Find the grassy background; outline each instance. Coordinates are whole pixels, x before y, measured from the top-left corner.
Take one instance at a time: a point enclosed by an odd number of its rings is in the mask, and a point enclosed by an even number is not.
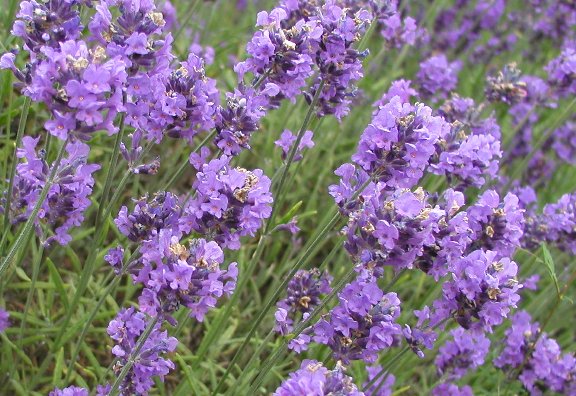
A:
[[[0,394],[36,395],[73,384],[94,388],[97,383],[111,379],[112,345],[105,328],[121,307],[134,303],[138,291],[126,277],[115,285],[100,307],[98,301],[112,281],[111,270],[103,260],[107,249],[124,240],[112,223],[120,202],[107,220],[105,245],[98,248],[95,271],[86,284],[86,292],[76,295],[88,253],[88,240],[92,238],[94,218],[97,212],[114,138],[99,132],[91,142],[91,162],[102,164],[104,169],[96,174],[97,182],[85,225],[73,233],[74,241],[68,246],[43,252],[35,239],[31,240],[20,255],[23,259],[0,282],[0,305],[10,310],[13,326],[0,336]],[[201,323],[185,318],[186,310],[179,311],[180,326],[169,331],[180,339],[177,351],[172,357],[178,367],[151,394],[206,395],[215,389],[226,368],[254,323],[254,319],[271,298],[286,274],[310,244],[319,227],[327,221],[334,205],[327,192],[328,185],[338,182],[333,169],[348,161],[371,114],[371,104],[383,94],[393,79],[414,77],[423,53],[422,49],[384,50],[376,33],[367,44],[372,53],[365,61],[366,76],[360,83],[363,93],[349,117],[338,123],[332,118],[312,121],[315,145],[292,170],[278,219],[289,220],[291,212],[298,214],[301,232],[295,239],[285,233],[277,233],[264,241],[263,253],[258,261],[252,260],[259,238],[247,239],[240,251],[226,253],[227,262],[239,262],[242,288],[230,303],[225,301]],[[236,80],[229,58],[243,56],[245,45],[253,31],[257,10],[273,8],[273,1],[260,1],[257,8],[250,1],[247,10],[238,11],[233,1],[176,1],[175,5],[182,30],[175,41],[174,52],[183,60],[196,33],[201,44],[215,47],[215,63],[207,67],[207,75],[217,79],[221,92],[233,89]],[[516,257],[523,276],[536,273],[542,275],[539,291],[523,293],[521,306],[542,322],[554,308],[553,314],[545,329],[570,351],[574,351],[574,308],[569,301],[558,302],[555,286],[548,274],[540,252],[520,251]],[[271,178],[282,165],[279,151],[273,143],[284,129],[298,130],[307,110],[305,100],[299,99],[295,104],[286,103],[263,119],[261,131],[254,135],[251,151],[244,152],[235,162],[239,166],[263,169]],[[536,60],[524,61],[523,53],[531,48],[527,38],[521,36],[515,52],[496,57],[488,64],[466,64],[465,54],[447,54],[450,59],[460,58],[465,64],[460,75],[459,94],[482,100],[485,74],[511,61],[517,61],[522,72],[544,76],[542,66],[558,53],[557,43],[545,43],[538,51]],[[235,395],[248,394],[249,379],[258,373],[267,357],[282,344],[283,339],[268,336],[273,324],[273,310],[257,328],[254,335],[221,389]],[[13,77],[3,70],[0,75],[0,175],[6,180],[11,161],[16,131],[20,122],[24,99],[11,89]],[[151,152],[162,157],[162,166],[157,176],[132,177],[121,197],[121,203],[129,203],[131,198],[159,190],[191,151],[183,142],[166,139]],[[432,353],[427,353],[427,358],[421,360],[407,353],[391,367],[396,379],[396,394],[426,394],[437,380]],[[440,286],[417,270],[403,275],[392,288],[401,297],[403,312],[399,323],[414,323],[413,310],[428,304],[439,294]],[[315,247],[306,268],[323,265],[339,280],[353,265],[339,244],[338,226]],[[473,386],[477,394],[493,395],[520,392],[518,385],[510,385],[504,375],[488,365],[460,381]],[[272,391],[288,373],[298,368],[303,356],[323,360],[329,353],[325,346],[315,346],[305,355],[286,354],[273,368],[261,386],[262,395]],[[541,203],[552,202],[576,187],[576,172],[564,164],[539,191]],[[19,4],[17,0],[4,0],[0,12],[0,51],[12,48],[18,43],[8,32]],[[33,103],[24,127],[27,135],[41,135],[43,144],[48,144],[42,124],[48,115],[43,106]],[[573,258],[553,250],[556,271],[561,287],[574,267]],[[451,5],[451,1],[413,2],[426,7],[429,26],[438,10]],[[494,106],[506,142],[512,129],[505,107]],[[182,195],[189,191],[194,175],[190,168],[173,189]],[[94,311],[96,316],[79,346],[80,350],[77,360],[70,362],[84,324]],[[562,114],[562,104],[558,109],[542,111],[541,126]],[[358,381],[365,377],[362,365],[354,364],[350,372]],[[395,349],[382,354],[380,363],[385,366],[399,351]],[[517,164],[504,172],[515,175],[525,171]],[[522,7],[523,1],[509,1],[507,7]],[[13,228],[8,238],[13,241],[19,229]],[[48,148],[54,154],[57,146],[52,141]],[[388,272],[382,283],[389,282],[393,275]],[[566,295],[575,295],[573,285]],[[115,181],[125,170],[118,169]],[[72,319],[64,328],[66,315]],[[501,328],[492,339],[499,340]],[[426,179],[427,186],[433,185],[434,180]],[[75,297],[80,303],[72,309]]]

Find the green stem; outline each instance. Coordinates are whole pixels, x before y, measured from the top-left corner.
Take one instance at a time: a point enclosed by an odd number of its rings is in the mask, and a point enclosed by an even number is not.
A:
[[[9,217],[13,191],[16,169],[18,161],[16,154],[21,143],[28,117],[31,100],[29,97],[25,97],[24,103],[18,127],[17,134],[12,159],[9,183],[6,195],[6,199],[2,239],[0,243],[0,252],[3,251],[5,242],[7,238],[8,230],[10,223]]]
[[[275,201],[273,205],[271,214],[266,223],[264,230],[264,234],[266,234],[273,222],[274,217],[282,202],[283,191],[285,182],[299,145],[305,133],[320,97],[322,91],[324,86],[324,80],[321,81],[316,91],[307,113],[298,133],[297,138],[292,147],[287,158],[280,180],[277,191]]]
[[[28,293],[26,301],[20,328],[19,347],[22,348],[23,334],[27,317],[29,310],[36,288],[35,288],[38,277],[40,270],[40,268],[46,257],[44,248],[43,243],[39,242],[40,248],[36,258],[33,264],[31,284]]]
[[[125,115],[123,112],[120,119],[120,131],[116,135],[116,137],[113,151],[104,186],[103,192],[100,198],[100,203],[96,217],[95,222],[96,238],[93,238],[93,240],[99,237],[98,232],[100,230],[104,205],[108,198],[114,177],[113,177],[117,168],[120,146],[125,133]]]
[[[0,278],[4,273],[16,254],[27,239],[28,235],[33,231],[33,227],[41,207],[45,200],[52,185],[65,151],[68,141],[66,140],[62,145],[53,164],[49,175],[45,183],[38,199],[20,234],[19,235],[6,256],[2,261],[0,265]]]

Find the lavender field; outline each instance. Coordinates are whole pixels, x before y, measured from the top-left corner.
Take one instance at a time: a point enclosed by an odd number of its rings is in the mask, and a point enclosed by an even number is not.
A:
[[[375,396],[576,395],[576,2],[569,0],[4,0],[0,11],[0,396],[23,395]]]

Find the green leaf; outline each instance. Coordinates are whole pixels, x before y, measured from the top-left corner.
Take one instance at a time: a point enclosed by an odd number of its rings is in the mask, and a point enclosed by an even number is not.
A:
[[[57,269],[51,259],[47,257],[46,261],[50,274],[51,279],[56,289],[60,295],[61,300],[67,311],[70,306],[67,294],[61,277]]]
[[[555,267],[553,259],[545,243],[542,246],[543,257],[544,263],[545,264],[549,274],[553,281],[555,285],[557,292],[558,298],[561,299],[560,289],[559,286],[557,277],[555,271]]]
[[[15,270],[16,275],[22,280],[27,282],[31,282],[31,280],[27,275],[22,268],[18,267]]]

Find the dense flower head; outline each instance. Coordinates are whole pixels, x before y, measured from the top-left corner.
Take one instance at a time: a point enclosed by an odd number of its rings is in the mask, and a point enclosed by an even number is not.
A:
[[[100,169],[99,165],[87,163],[89,147],[81,142],[67,143],[66,150],[67,156],[62,159],[57,169],[54,180],[35,220],[35,229],[45,246],[49,246],[53,241],[66,246],[72,239],[69,233],[72,228],[81,225],[84,219],[84,213],[91,204],[89,197],[95,182],[91,174]],[[18,223],[25,222],[33,211],[42,190],[55,164],[49,165],[45,158],[45,152],[36,148],[40,139],[26,136],[22,140],[22,148],[17,149],[17,157],[24,161],[17,164],[12,201],[10,209],[12,223]],[[1,204],[5,205],[7,197],[3,197]],[[1,211],[8,210],[4,206]]]
[[[323,84],[320,94],[317,113],[321,116],[333,113],[339,120],[349,112],[352,99],[356,94],[356,82],[363,77],[362,64],[362,59],[367,55],[366,51],[360,52],[352,46],[358,41],[370,23],[371,15],[367,10],[360,10],[353,15],[348,15],[346,9],[340,7],[332,0],[326,2],[310,20],[316,21],[323,31],[318,40],[318,48],[314,57],[319,73],[306,97],[309,103]]]
[[[442,196],[436,199],[436,210],[440,216],[435,223],[432,231],[433,241],[424,245],[422,253],[415,259],[414,266],[437,280],[447,274],[450,268],[449,264],[462,256],[472,241],[472,231],[469,227],[467,213],[461,209],[465,203],[464,196],[461,192],[455,191],[451,189],[447,189]]]
[[[505,346],[501,353],[494,361],[495,366],[509,371],[520,368],[519,379],[532,395],[539,395],[547,389],[562,394],[572,394],[576,388],[575,376],[576,372],[576,359],[573,353],[563,353],[555,340],[549,337],[546,333],[542,333],[537,322],[533,322],[529,314],[524,311],[519,311],[511,319],[511,326],[506,331]]]
[[[234,92],[230,92],[226,94],[226,105],[218,107],[216,114],[216,127],[217,135],[215,139],[216,145],[227,155],[237,155],[244,149],[250,149],[250,140],[252,133],[258,130],[260,120],[264,115],[269,105],[271,97],[275,97],[279,93],[279,88],[272,83],[260,92],[256,92],[253,88],[241,84]]]
[[[348,223],[343,231],[347,236],[345,247],[355,263],[371,271],[377,276],[381,276],[386,266],[390,266],[396,270],[407,268],[412,268],[417,257],[423,254],[423,247],[434,243],[433,233],[438,227],[438,222],[445,214],[443,210],[428,205],[426,193],[420,188],[414,192],[400,189],[387,197],[380,197],[376,196],[366,201],[355,211],[350,214]]]
[[[277,303],[277,310],[275,315],[276,321],[276,331],[284,335],[292,331],[294,325],[294,321],[304,317],[315,309],[321,302],[321,295],[330,293],[331,289],[330,284],[332,277],[326,272],[321,273],[316,269],[311,270],[299,270],[289,282],[287,286],[286,297]]]
[[[576,254],[576,193],[563,195],[557,202],[548,204],[543,209],[542,225],[545,227],[546,233],[545,237],[548,242],[569,253]]]
[[[133,242],[152,241],[157,241],[162,230],[167,229],[178,229],[178,220],[180,212],[179,199],[173,194],[169,192],[159,192],[150,197],[146,196],[134,201],[134,208],[130,213],[125,205],[121,208],[117,217],[114,221],[120,232]]]
[[[443,54],[434,56],[421,63],[419,72],[417,74],[417,81],[419,85],[422,96],[426,98],[435,96],[444,97],[451,91],[456,88],[458,81],[458,74],[462,66],[459,61],[449,62]]]
[[[185,62],[181,62],[178,68],[169,72],[143,74],[129,79],[128,91],[134,93],[127,107],[127,120],[130,125],[145,131],[148,140],[160,141],[164,135],[175,138],[182,138],[190,142],[198,133],[210,130],[216,125],[214,120],[219,100],[219,96],[215,80],[205,77],[204,61],[194,54],[190,54]]]
[[[574,95],[576,92],[576,48],[572,46],[564,49],[558,57],[553,59],[547,66],[546,70],[549,76],[548,80],[551,85],[557,89],[557,93],[561,96]]]
[[[435,360],[435,364],[440,375],[449,377],[451,379],[457,379],[462,377],[471,370],[473,370],[483,364],[489,351],[490,341],[482,332],[467,331],[460,327],[451,331],[452,340],[450,340],[440,347],[439,352]]]
[[[304,360],[301,365],[300,369],[294,372],[290,373],[289,378],[285,380],[273,394],[275,396],[291,396],[295,395],[324,396],[331,395],[354,396],[362,396],[365,394],[358,390],[351,377],[345,375],[344,367],[337,363],[336,367],[332,370],[328,370],[322,363],[314,360]]]
[[[338,295],[338,304],[332,309],[330,313],[322,317],[312,328],[313,335],[312,339],[317,343],[328,345],[332,349],[334,360],[342,360],[346,365],[352,360],[363,360],[368,363],[373,363],[376,359],[379,352],[396,344],[401,333],[401,327],[395,322],[400,314],[400,301],[395,293],[384,293],[377,284],[376,279],[370,276],[361,276],[357,279],[344,287]]]
[[[9,321],[10,314],[5,310],[1,308],[0,309],[0,332],[2,332],[7,328],[10,326],[10,319]]]
[[[523,232],[524,218],[524,210],[520,207],[518,197],[512,193],[508,193],[501,201],[497,192],[493,190],[487,190],[479,197],[478,202],[468,208],[467,212],[470,228],[474,234],[472,238],[473,242],[470,249],[482,248],[494,251],[498,253],[500,257],[511,257],[520,244]]]
[[[517,103],[526,97],[528,93],[527,92],[526,83],[521,78],[521,71],[517,68],[515,63],[504,65],[504,68],[493,75],[487,77],[487,82],[485,90],[485,94],[488,101],[495,102],[502,102],[511,105]]]
[[[75,0],[51,0],[43,2],[32,1],[22,1],[11,32],[15,36],[20,37],[24,42],[24,48],[28,51],[35,52],[44,46],[58,47],[60,43],[69,40],[73,40],[78,38],[82,29],[80,18],[79,7],[83,2]]]
[[[370,175],[392,189],[399,187],[409,188],[415,185],[422,177],[431,157],[435,151],[435,145],[439,138],[447,134],[450,128],[443,118],[436,116],[432,116],[432,109],[422,104],[413,105],[402,102],[401,97],[395,96],[387,103],[380,107],[363,133],[356,152],[352,158],[359,165]]]
[[[271,214],[271,205],[273,200],[270,190],[271,180],[259,169],[252,171],[230,165],[231,158],[224,155],[207,163],[202,164],[198,171],[193,187],[196,193],[186,206],[181,222],[183,228],[186,232],[195,231],[207,239],[214,240],[223,246],[232,249],[238,249],[240,245],[240,237],[249,235],[253,237],[263,223]]]
[[[299,20],[293,24],[287,22],[288,14],[284,8],[276,8],[269,12],[263,11],[258,14],[257,25],[261,29],[256,32],[247,46],[248,59],[236,65],[234,69],[241,80],[248,71],[253,74],[256,82],[260,80],[275,84],[280,89],[275,98],[275,104],[279,100],[285,98],[293,100],[300,94],[313,72],[314,62],[312,49],[318,46],[317,42],[322,33],[322,29],[313,21]]]
[[[429,169],[433,173],[445,175],[451,184],[456,184],[456,188],[463,189],[469,186],[483,186],[489,178],[496,178],[499,168],[499,159],[502,154],[500,150],[500,141],[492,133],[475,133],[471,130],[470,125],[459,121],[454,121],[451,125],[450,132],[437,141],[436,148],[436,154],[433,158]]]
[[[166,331],[162,331],[160,323],[155,324],[149,336],[136,356],[132,356],[136,352],[135,347],[151,319],[144,314],[132,308],[122,309],[108,326],[107,331],[116,344],[111,351],[118,358],[113,368],[114,372],[118,374],[130,359],[134,360],[134,364],[120,386],[120,395],[146,394],[154,384],[153,377],[158,376],[163,379],[174,366],[173,362],[165,358],[164,354],[175,350],[178,341],[173,337],[169,337]]]
[[[498,259],[498,253],[493,251],[477,250],[452,263],[450,280],[446,281],[443,285],[441,298],[434,302],[430,322],[432,327],[453,316],[464,329],[482,330],[491,332],[493,327],[500,324],[507,317],[510,310],[515,307],[520,298],[518,292],[521,286],[516,279],[518,268],[516,263],[507,258]]]
[[[492,135],[499,141],[501,133],[498,122],[493,114],[486,116],[483,115],[484,105],[476,105],[473,99],[459,96],[458,94],[452,94],[449,100],[446,100],[439,109],[439,113],[447,121],[451,123],[458,122],[463,124],[471,130],[472,134],[477,135]]]
[[[108,56],[103,48],[90,48],[84,40],[61,41],[57,47],[43,46],[31,61],[24,71],[19,71],[9,59],[10,53],[3,55],[0,67],[12,69],[16,76],[21,81],[15,85],[21,89],[23,94],[38,102],[42,102],[50,109],[51,117],[44,125],[47,131],[62,140],[73,139],[88,140],[93,132],[106,129],[109,133],[116,133],[118,129],[113,122],[117,114],[124,110],[123,95],[124,85],[127,80],[126,63],[119,55]]]
[[[157,248],[164,252],[164,258],[160,260],[149,260],[146,256],[143,260],[143,269],[139,272],[137,280],[145,286],[139,299],[140,309],[145,313],[154,317],[162,314],[169,321],[174,322],[170,315],[182,305],[190,309],[190,315],[201,321],[209,310],[215,307],[218,299],[225,295],[230,295],[235,287],[238,270],[236,264],[232,262],[226,271],[220,268],[224,260],[224,253],[215,241],[208,242],[203,239],[194,239],[189,242],[189,247],[180,244],[176,238],[168,240],[161,240],[161,245]]]

